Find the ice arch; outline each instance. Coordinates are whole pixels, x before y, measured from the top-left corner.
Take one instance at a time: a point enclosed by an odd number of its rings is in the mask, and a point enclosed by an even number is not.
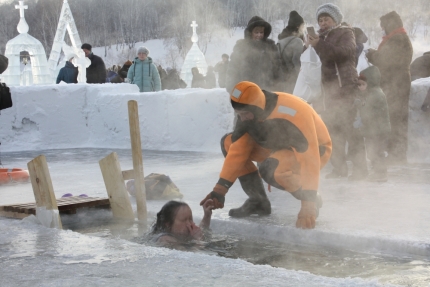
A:
[[[20,10],[20,20],[17,29],[20,34],[9,41],[6,45],[5,55],[9,61],[8,69],[2,74],[2,81],[11,86],[19,86],[21,81],[20,60],[20,52],[25,51],[29,53],[31,60],[31,68],[33,76],[33,84],[40,85],[52,83],[44,48],[40,41],[28,34],[27,33],[29,29],[24,17],[24,10],[29,7],[23,5],[23,1],[19,1],[19,5],[16,5],[15,8]]]
[[[53,78],[55,80],[58,74],[58,70],[57,66],[60,56],[66,32],[67,30],[73,47],[80,49],[82,43],[81,42],[73,16],[69,5],[67,0],[64,0],[54,40],[49,59],[49,68]],[[64,61],[60,67],[64,66]]]
[[[198,26],[195,21],[192,21],[191,27],[193,28],[193,34],[191,38],[193,44],[190,50],[187,54],[185,58],[184,63],[181,69],[181,78],[187,83],[187,87],[191,87],[192,78],[192,74],[191,70],[193,67],[197,67],[201,73],[205,75],[207,71],[208,66],[204,55],[199,48],[197,44],[198,40],[198,36],[196,32],[196,27]]]

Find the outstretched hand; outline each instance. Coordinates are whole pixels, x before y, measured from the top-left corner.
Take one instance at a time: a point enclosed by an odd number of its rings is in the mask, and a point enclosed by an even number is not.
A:
[[[307,229],[311,229],[315,228],[317,214],[316,216],[316,206],[315,202],[309,201],[301,201],[301,209],[298,215],[298,218],[296,222],[296,227],[298,228]]]
[[[203,208],[204,212],[204,216],[209,216],[209,218],[212,214],[212,210],[215,208],[213,199],[208,199],[208,201],[207,199],[205,203],[204,201]]]

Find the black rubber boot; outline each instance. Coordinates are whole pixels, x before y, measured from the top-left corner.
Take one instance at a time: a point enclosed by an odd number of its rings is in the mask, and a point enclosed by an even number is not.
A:
[[[238,178],[244,191],[249,197],[244,203],[241,207],[232,209],[229,211],[229,215],[233,217],[246,217],[255,214],[262,216],[271,214],[271,205],[263,185],[263,182],[259,175],[258,171],[251,173]]]

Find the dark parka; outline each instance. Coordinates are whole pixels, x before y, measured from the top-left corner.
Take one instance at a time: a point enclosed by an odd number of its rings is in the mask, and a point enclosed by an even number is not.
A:
[[[73,65],[70,61],[66,61],[65,67],[61,68],[59,73],[57,77],[56,83],[58,84],[62,81],[69,84],[73,83],[77,83],[78,72],[78,68]]]
[[[321,70],[322,74],[322,85],[329,89],[326,94],[329,100],[333,99],[335,100],[346,96],[352,99],[352,95],[344,95],[342,92],[342,88],[353,86],[356,86],[358,76],[356,68],[356,43],[353,29],[346,26],[341,26],[320,34],[320,40],[316,46],[314,47],[321,60],[322,64]]]
[[[371,66],[359,73],[361,77],[365,77],[367,85],[367,89],[362,94],[362,103],[359,108],[362,124],[361,131],[363,136],[367,138],[387,138],[387,137],[391,131],[390,121],[388,111],[388,107],[385,94],[383,92],[380,86],[380,82],[381,76],[378,68],[374,66]]]
[[[221,61],[216,64],[214,68],[214,71],[218,73],[218,83],[220,88],[225,88],[226,86],[226,80],[229,63],[228,59],[227,62]]]
[[[91,64],[86,70],[87,83],[94,84],[101,84],[106,82],[106,70],[104,62],[101,57],[97,56],[92,53],[87,57],[91,60]]]
[[[392,131],[388,143],[388,152],[392,162],[402,163],[406,162],[408,125],[409,97],[411,82],[410,65],[413,53],[413,49],[409,38],[406,33],[398,33],[388,38],[384,44],[379,47],[377,51],[369,52],[367,56],[370,63],[378,67],[381,74],[381,86],[387,98]],[[398,29],[403,27],[403,23],[399,15],[393,11],[381,17],[381,26],[385,31],[387,35]]]
[[[171,69],[171,70],[167,72],[167,77],[166,75],[165,81],[163,85],[163,89],[172,90],[184,88],[186,88],[187,84],[181,79],[179,74],[176,69]]]
[[[280,59],[279,53],[276,45],[274,41],[268,38],[272,29],[271,25],[263,19],[255,15],[248,23],[247,27],[244,32],[245,35],[243,39],[237,41],[230,58],[230,61],[227,73],[226,85],[226,89],[229,93],[236,84],[242,81],[248,81],[256,83],[261,89],[272,90],[276,81],[279,77]],[[252,40],[252,30],[256,27],[264,27],[264,38],[260,41]]]
[[[421,56],[414,60],[410,66],[411,77],[411,81],[413,81],[417,79],[430,77],[430,52],[426,52]]]
[[[8,58],[2,55],[0,55],[0,74],[4,72],[7,68],[8,66]]]
[[[356,68],[356,40],[354,34],[354,30],[348,26],[338,26],[326,31],[320,31],[320,40],[314,48],[319,56],[322,64],[321,70],[323,97],[313,102],[314,108],[320,113],[329,130],[333,145],[333,150],[331,158],[331,162],[334,168],[333,173],[339,175],[348,176],[348,168],[346,162],[345,146],[348,141],[348,154],[353,163],[353,174],[362,177],[366,176],[367,170],[364,141],[358,130],[353,129],[353,124],[356,114],[356,110],[353,105],[357,90],[358,75]]]

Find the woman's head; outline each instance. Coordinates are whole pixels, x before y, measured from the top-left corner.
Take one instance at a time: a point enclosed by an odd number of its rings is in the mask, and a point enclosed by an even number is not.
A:
[[[183,202],[173,201],[168,201],[157,214],[157,218],[156,222],[153,227],[152,233],[155,234],[165,232],[167,232],[180,237],[185,237],[189,236],[189,226],[193,223],[192,212],[190,208],[187,204]]]
[[[343,15],[339,7],[331,3],[327,3],[322,5],[317,8],[317,12],[316,14],[319,26],[320,26],[321,30],[327,30],[341,24],[341,23],[343,19]]]
[[[197,67],[193,67],[191,70],[193,76],[197,75],[198,73],[199,75],[199,71]]]
[[[137,55],[140,60],[144,61],[147,57],[149,54],[149,50],[145,47],[143,46],[139,48],[137,52]]]
[[[268,38],[270,34],[272,29],[271,25],[262,18],[258,16],[253,16],[249,21],[247,26],[245,30],[245,38],[255,40],[263,40]]]

